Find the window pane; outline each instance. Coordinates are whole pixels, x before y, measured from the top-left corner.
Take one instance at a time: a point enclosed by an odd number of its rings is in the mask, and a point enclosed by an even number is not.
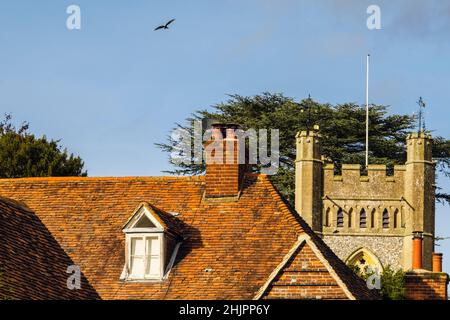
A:
[[[131,261],[130,272],[132,276],[141,277],[143,276],[144,272],[144,239],[142,238],[132,238],[131,241]]]
[[[146,276],[153,277],[159,277],[160,275],[160,261],[159,256],[152,256],[147,259],[146,272]]]
[[[147,251],[147,255],[159,255],[160,253],[160,245],[158,239],[158,237],[147,237],[146,239],[147,243],[147,247],[146,245]]]
[[[131,255],[133,256],[137,255],[139,256],[143,256],[144,254],[144,243],[143,238],[132,238],[131,241]]]
[[[143,257],[135,256],[131,258],[131,275],[134,277],[142,277],[144,273],[144,261]]]
[[[146,246],[147,250],[146,255],[146,265],[145,272],[146,276],[155,277],[159,277],[160,275],[160,243],[157,237],[149,237],[147,238],[146,239]]]

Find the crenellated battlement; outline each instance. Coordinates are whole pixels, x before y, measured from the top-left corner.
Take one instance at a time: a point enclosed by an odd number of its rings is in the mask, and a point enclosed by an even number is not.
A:
[[[394,177],[399,175],[403,175],[406,169],[405,165],[394,165],[394,175],[387,175],[387,166],[383,164],[373,164],[368,166],[367,172],[368,172],[367,176],[371,177],[372,176],[384,176],[388,178]],[[327,174],[331,174],[337,177],[344,175],[354,176],[356,172],[361,177],[365,177],[365,175],[360,175],[362,167],[360,164],[342,164],[341,170],[343,174],[339,175],[334,175],[335,169],[335,165],[330,163],[323,165],[324,170]]]
[[[408,134],[406,139],[407,149],[407,163],[416,162],[432,162],[432,136],[423,132],[414,133]]]
[[[393,175],[387,175],[387,169],[386,165],[369,165],[367,171],[367,175],[361,175],[361,166],[358,164],[343,164],[340,175],[335,175],[335,166],[332,164],[328,164],[323,167],[324,175],[324,194],[342,197],[350,196],[355,197],[399,197],[403,196],[404,180],[406,168],[403,164],[395,166]]]

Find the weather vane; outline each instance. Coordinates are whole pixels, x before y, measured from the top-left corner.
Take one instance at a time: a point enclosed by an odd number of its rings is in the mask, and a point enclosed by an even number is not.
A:
[[[423,97],[420,97],[418,102],[417,103],[419,106],[419,110],[418,121],[419,119],[418,127],[418,131],[420,132],[424,132],[425,130],[425,126],[424,113],[423,109],[424,109],[426,105],[422,98]]]
[[[302,113],[306,111],[307,111],[306,128],[306,129],[308,133],[310,129],[311,119],[311,103],[312,101],[311,96],[312,95],[308,94],[308,98],[306,99],[307,101],[306,105],[301,107],[300,112]]]

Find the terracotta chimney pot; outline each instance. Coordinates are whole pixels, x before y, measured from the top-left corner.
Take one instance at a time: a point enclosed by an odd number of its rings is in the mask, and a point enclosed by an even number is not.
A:
[[[422,249],[423,233],[418,231],[414,232],[413,233],[413,244],[412,265],[412,269],[415,270],[422,269]]]
[[[441,253],[433,253],[432,260],[432,271],[435,272],[442,272],[442,260],[443,254]]]

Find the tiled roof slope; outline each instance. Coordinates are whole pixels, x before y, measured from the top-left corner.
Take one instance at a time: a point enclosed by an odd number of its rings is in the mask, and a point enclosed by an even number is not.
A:
[[[294,253],[273,279],[264,292],[262,297],[266,299],[278,299],[282,298],[299,299],[348,299],[347,293],[341,287],[325,264],[318,259],[317,255],[311,247],[305,240],[297,247]]]
[[[263,175],[247,175],[245,184],[238,202],[219,202],[202,200],[205,187],[204,177],[143,177],[121,178],[33,178],[0,180],[0,195],[24,202],[39,217],[67,254],[80,268],[102,299],[253,299],[269,277],[292,248],[300,235],[307,233],[320,250],[351,293],[357,299],[377,298],[365,286],[363,281],[356,277],[311,230],[295,212],[285,204],[267,177]],[[177,227],[184,238],[169,278],[162,282],[131,283],[118,280],[124,265],[124,234],[120,231],[135,209],[141,202],[148,202],[152,207],[165,212],[176,212]]]
[[[99,297],[82,274],[81,281],[82,291],[67,289],[67,278],[71,275],[66,273],[67,266],[75,264],[61,247],[36,215],[19,203],[0,197],[0,300],[5,299],[94,299]]]

